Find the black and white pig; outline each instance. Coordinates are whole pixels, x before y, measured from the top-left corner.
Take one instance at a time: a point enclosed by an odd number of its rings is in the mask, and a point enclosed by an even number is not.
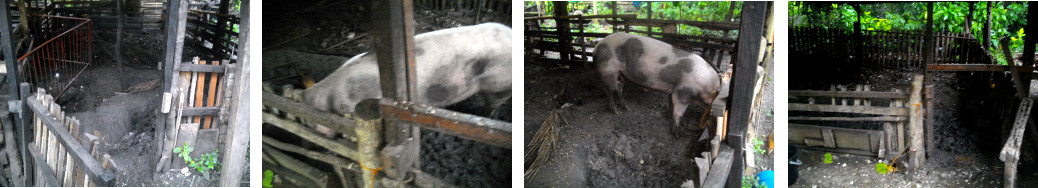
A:
[[[477,25],[459,27],[420,34],[415,36],[416,90],[413,102],[439,107],[447,106],[472,97],[481,97],[488,112],[507,101],[511,95],[511,28],[494,22]],[[311,87],[306,89],[303,94],[304,102],[318,109],[338,114],[352,113],[357,103],[367,98],[381,98],[381,90],[375,53],[362,53],[348,60],[334,72]],[[330,137],[335,135],[334,130],[318,125],[316,129]]]
[[[597,70],[604,81],[612,112],[619,114],[618,106],[626,111],[622,92],[624,80],[638,85],[670,94],[673,108],[674,126],[680,126],[680,118],[690,103],[697,99],[709,105],[716,95],[714,92],[720,87],[720,78],[717,73],[704,59],[699,56],[674,47],[671,45],[652,38],[624,33],[613,33],[603,39],[595,46],[593,59],[597,65]],[[613,100],[619,100],[618,104]]]

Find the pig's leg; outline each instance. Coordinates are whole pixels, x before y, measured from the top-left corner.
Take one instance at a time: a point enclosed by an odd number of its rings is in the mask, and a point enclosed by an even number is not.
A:
[[[680,126],[680,121],[681,117],[684,113],[691,102],[691,98],[694,97],[694,93],[697,93],[693,89],[689,88],[678,88],[673,91],[671,95],[673,110],[673,117],[675,126]]]
[[[616,114],[620,114],[620,110],[617,107],[616,101],[618,97],[621,101],[622,106],[622,99],[623,99],[621,91],[622,87],[622,84],[619,79],[619,72],[602,72],[602,78],[605,84],[605,88],[609,101],[609,106],[611,111]]]
[[[680,121],[681,117],[686,110],[689,104],[686,99],[684,103],[682,101],[677,93],[673,93],[671,97],[672,98],[673,114],[674,125],[677,127],[681,126],[680,125]]]

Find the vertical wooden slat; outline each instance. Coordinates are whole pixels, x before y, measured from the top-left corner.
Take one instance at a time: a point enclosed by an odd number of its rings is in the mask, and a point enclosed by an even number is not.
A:
[[[191,91],[192,101],[191,103],[193,107],[199,107],[203,106],[204,96],[204,88],[205,78],[204,73],[192,73],[192,87]],[[191,119],[193,119],[192,123],[201,123],[201,116],[196,116]],[[198,64],[206,65],[208,63],[202,59]]]
[[[208,85],[206,88],[208,94],[206,96],[207,100],[205,106],[210,107],[215,106],[216,92],[220,88],[216,87],[217,85],[217,73],[208,73]],[[208,129],[210,128],[214,118],[215,117],[210,115],[205,117],[203,129]],[[219,65],[220,61],[212,61],[211,64],[215,65]]]

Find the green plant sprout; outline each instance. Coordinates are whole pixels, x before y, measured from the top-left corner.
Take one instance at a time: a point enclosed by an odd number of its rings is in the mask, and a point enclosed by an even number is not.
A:
[[[264,172],[262,182],[262,187],[267,188],[271,188],[274,186],[272,185],[273,179],[273,174],[272,170],[267,170],[265,171]]]
[[[190,155],[191,152],[194,151],[194,147],[189,146],[186,142],[183,146],[174,148],[173,152],[178,153],[181,158],[183,158],[188,167],[195,169],[200,173],[201,173],[207,178],[209,178],[209,170],[217,169],[220,167],[218,149],[210,153],[206,153],[201,156],[197,162]]]
[[[765,147],[766,147],[763,140],[755,137],[750,141],[754,144],[754,151],[759,154],[763,155],[766,151]]]
[[[767,186],[768,185],[760,184],[759,185],[758,177],[751,175],[747,175],[749,176],[743,176],[742,181],[742,188],[750,188],[761,187],[766,188]]]
[[[875,168],[877,173],[881,174],[881,175],[885,174],[889,172],[888,167],[885,163],[881,162],[880,162],[876,164]]]
[[[833,161],[832,154],[827,152],[826,154],[825,152],[823,163],[828,164],[832,163]]]

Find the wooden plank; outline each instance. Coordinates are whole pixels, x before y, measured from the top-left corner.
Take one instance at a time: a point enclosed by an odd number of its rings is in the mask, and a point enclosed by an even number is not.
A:
[[[825,112],[848,113],[868,114],[875,115],[905,116],[908,112],[908,109],[903,107],[884,107],[862,106],[850,106],[828,105],[808,104],[804,104],[790,103],[788,106],[788,110],[793,111],[806,111]]]
[[[268,146],[264,145],[262,149],[263,155],[265,157],[270,157],[272,161],[276,163],[280,166],[299,174],[302,175],[310,180],[316,182],[319,188],[328,185],[328,175],[321,171],[307,164],[277,150]]]
[[[174,68],[178,71],[185,72],[196,72],[217,73],[223,73],[226,69],[226,67],[222,65],[205,65],[185,63],[181,63],[181,64]]]
[[[220,110],[221,110],[220,107],[184,107],[182,116],[194,116],[211,115],[215,115],[219,114]]]
[[[989,72],[994,71],[1010,71],[1011,67],[1007,65],[981,64],[931,64],[926,66],[927,70],[934,71],[967,71],[980,72],[985,71]],[[1021,66],[1014,69],[1019,72],[1028,72],[1036,70],[1034,67],[1025,67]]]
[[[262,97],[263,105],[275,108],[286,113],[290,113],[311,123],[319,124],[341,133],[346,134],[352,137],[356,137],[356,134],[354,130],[356,126],[354,121],[341,115],[331,113],[318,110],[311,106],[302,103],[296,102],[290,99],[267,92],[263,92]],[[273,113],[271,117],[276,117]],[[267,121],[267,118],[262,118],[266,121]]]
[[[214,107],[216,98],[216,91],[222,89],[217,87],[218,75],[215,73],[209,73],[208,78],[209,81],[206,88],[208,92],[206,96],[207,100],[206,101],[205,107]],[[205,119],[203,123],[203,129],[210,129],[213,123],[214,117],[215,116],[209,115],[204,117]],[[213,61],[212,64],[219,65],[219,61]]]
[[[55,176],[55,173],[45,161],[35,159],[42,159],[43,157],[40,151],[36,148],[40,147],[34,142],[30,142],[28,148],[29,152],[33,158],[35,163],[37,167],[38,173],[36,177],[39,180],[36,180],[43,183],[36,186],[51,186],[55,187],[57,186],[61,186]]]
[[[250,11],[249,1],[240,2],[241,9],[240,12],[244,22],[240,25],[239,44],[241,47],[238,52],[239,58],[237,63],[229,68],[228,72],[225,76],[226,81],[221,84],[228,86],[229,98],[225,106],[229,106],[228,129],[227,135],[224,147],[227,152],[222,159],[225,163],[220,172],[223,176],[218,185],[224,187],[240,186],[240,180],[244,174],[247,164],[246,156],[249,150],[249,142],[250,116],[252,109],[258,107],[262,108],[262,105],[257,106],[248,102],[253,99],[249,93],[255,91],[250,91],[253,87],[251,83],[251,70],[259,70],[258,65],[251,66],[249,33]],[[223,96],[223,89],[217,96]],[[229,65],[225,59],[224,65]],[[258,122],[251,122],[254,124]]]
[[[901,116],[880,116],[876,117],[788,117],[789,121],[799,120],[800,121],[907,121],[907,117]]]
[[[194,95],[192,105],[193,103],[193,107],[204,107],[205,95],[205,85],[207,78],[203,73],[192,73],[192,78],[198,81],[193,81],[192,91]],[[201,123],[202,119],[202,116],[194,116],[191,122],[194,123]],[[206,60],[202,60],[198,63],[204,65],[208,64]]]
[[[752,87],[757,77],[758,58],[751,58],[759,56],[761,39],[763,35],[764,25],[766,18],[767,7],[767,2],[743,2],[741,24],[739,31],[739,37],[737,57],[752,57],[750,58],[738,58],[735,63],[732,78],[732,86],[748,86],[746,87],[731,87],[730,103],[729,110],[730,115],[727,130],[728,144],[736,150],[733,156],[733,161],[743,161],[744,151],[744,139],[750,119],[750,113],[752,110],[753,96],[754,92]],[[726,187],[741,187],[741,180],[743,173],[743,163],[737,162],[731,165],[731,174],[728,178]]]
[[[279,118],[275,115],[264,112],[262,115],[263,122],[268,123],[292,133],[308,141],[312,142],[316,145],[326,148],[332,152],[351,159],[357,159],[359,155],[357,148],[357,144],[352,142],[340,142],[329,139],[323,136],[323,134],[315,132],[313,129],[295,122],[282,119]]]
[[[55,127],[61,124],[54,119],[48,118],[37,118],[41,120],[43,125],[49,129],[60,143],[61,145],[66,146],[72,155],[76,163],[85,167],[93,182],[103,186],[108,185],[115,179],[115,175],[111,172],[101,168],[99,163],[95,160],[83,146],[75,142],[75,137],[65,130],[55,129]],[[29,98],[27,102],[33,113],[38,114],[46,114],[43,110],[43,105],[39,102],[41,101],[34,98]]]
[[[832,97],[855,98],[908,98],[910,93],[900,92],[886,92],[864,91],[824,91],[802,90],[788,90],[788,96],[793,97]]]
[[[713,164],[709,167],[710,171],[706,176],[706,180],[703,183],[703,187],[722,187],[729,178],[733,159],[734,153],[734,149],[733,149],[727,145],[722,145],[719,151],[717,157],[713,160]]]

